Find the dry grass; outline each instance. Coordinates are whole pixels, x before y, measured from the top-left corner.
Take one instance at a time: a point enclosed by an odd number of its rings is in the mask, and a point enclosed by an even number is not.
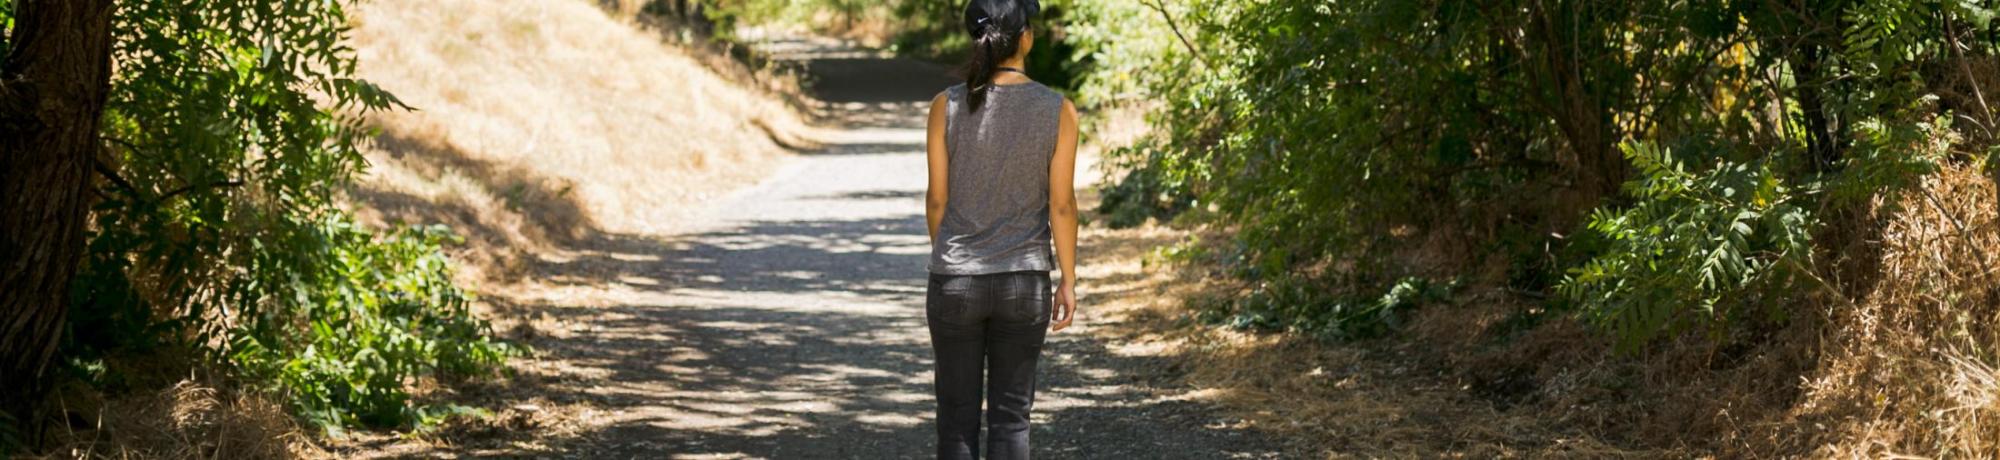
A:
[[[1562,430],[1533,411],[1505,411],[1480,396],[1470,381],[1445,368],[1436,351],[1420,349],[1422,342],[1334,345],[1291,335],[1247,333],[1195,325],[1187,307],[1241,291],[1234,282],[1204,276],[1199,267],[1173,266],[1151,254],[1151,248],[1186,240],[1190,232],[1150,224],[1135,229],[1115,230],[1095,227],[1084,230],[1086,264],[1079,269],[1088,281],[1085,321],[1117,325],[1091,330],[1126,349],[1175,358],[1184,372],[1185,397],[1217,404],[1255,427],[1278,435],[1293,444],[1294,455],[1334,458],[1398,458],[1597,457],[1661,454],[1613,448],[1584,433]],[[1489,323],[1499,316],[1439,308],[1411,326],[1420,330],[1457,330],[1440,336],[1466,338],[1464,320]]]
[[[1977,166],[1960,166],[1925,179],[1919,188],[1877,204],[1888,217],[1881,240],[1879,276],[1858,300],[1834,303],[1830,309],[1818,367],[1803,378],[1804,394],[1792,412],[1799,426],[1770,435],[1776,438],[1808,438],[1813,456],[1874,457],[1917,455],[1956,458],[1994,458],[2000,455],[2000,389],[1993,376],[2000,360],[2000,299],[1993,261],[2000,260],[2000,221],[1995,216],[1997,197],[1992,180],[1977,173]]]
[[[689,52],[590,2],[547,0],[382,0],[365,3],[354,15],[361,76],[393,92],[418,111],[381,114],[370,121],[384,133],[369,155],[375,166],[356,194],[375,221],[446,222],[473,237],[473,265],[494,268],[496,279],[517,276],[521,255],[548,251],[593,231],[654,235],[678,228],[690,204],[756,179],[786,152],[777,139],[792,142],[804,129],[799,117],[778,98],[718,77]]]
[[[534,298],[569,295],[553,292],[532,270],[536,260],[566,260],[598,250],[604,240],[655,238],[682,229],[702,201],[759,180],[795,148],[811,147],[817,134],[787,101],[797,84],[744,66],[708,46],[677,45],[634,16],[641,2],[568,0],[374,0],[356,13],[356,44],[362,63],[361,76],[391,91],[418,111],[379,115],[370,121],[384,131],[370,154],[373,174],[353,192],[359,204],[374,220],[449,224],[468,236],[469,244],[455,254],[487,295],[480,307],[510,337],[563,336],[586,325],[552,319]],[[436,448],[458,443],[538,453],[603,427],[603,409],[590,400],[552,400],[537,391],[572,380],[582,371],[573,363],[528,356],[510,364],[515,374],[501,381],[438,390],[434,397],[495,409],[492,417],[458,419],[423,437],[400,439],[380,433],[364,433],[307,456],[422,456]]]
[[[641,2],[569,0],[374,0],[355,14],[361,76],[390,90],[418,111],[384,114],[370,120],[384,131],[370,154],[373,174],[353,191],[358,203],[374,220],[449,224],[468,236],[469,244],[454,254],[472,273],[464,278],[485,286],[481,310],[509,337],[564,336],[589,325],[553,319],[535,299],[547,296],[589,302],[551,289],[532,267],[539,261],[564,260],[599,252],[605,241],[656,238],[682,229],[702,201],[759,180],[795,148],[810,148],[819,134],[796,112],[797,82],[737,63],[716,47],[663,35],[635,15]],[[426,456],[445,446],[539,453],[604,427],[604,409],[593,400],[553,399],[542,392],[593,371],[563,360],[526,357],[509,364],[514,374],[500,381],[441,388],[429,397],[496,409],[491,417],[455,419],[427,435],[407,439],[371,432],[330,443],[331,452],[307,452],[308,457]]]
[[[109,398],[91,388],[75,385],[57,393],[62,410],[70,414],[69,426],[55,428],[55,448],[47,453],[51,458],[219,458],[263,459],[286,458],[315,449],[284,407],[265,395],[230,389],[211,378],[185,378],[156,391],[135,393]]]

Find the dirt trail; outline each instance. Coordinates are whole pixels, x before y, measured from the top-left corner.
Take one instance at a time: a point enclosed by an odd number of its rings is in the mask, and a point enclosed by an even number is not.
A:
[[[568,259],[545,260],[539,270],[548,283],[576,286],[525,297],[532,314],[567,325],[575,333],[535,337],[538,366],[561,371],[520,385],[552,404],[582,402],[592,407],[570,434],[509,441],[504,445],[445,447],[449,454],[607,458],[926,458],[932,453],[930,355],[922,308],[927,244],[922,220],[924,177],[922,112],[930,96],[950,83],[943,68],[926,63],[861,54],[817,42],[793,41],[765,44],[777,57],[803,63],[815,80],[816,94],[841,123],[822,150],[801,155],[758,185],[711,200],[680,235],[610,237]],[[1265,458],[1279,455],[1275,444],[1198,404],[1164,394],[1148,382],[1164,364],[1152,357],[1120,356],[1085,328],[1050,335],[1032,434],[1038,456],[1046,458]],[[435,446],[391,455],[443,454]]]

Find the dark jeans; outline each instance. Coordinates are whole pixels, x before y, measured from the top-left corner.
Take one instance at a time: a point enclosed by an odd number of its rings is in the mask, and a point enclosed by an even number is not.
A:
[[[979,459],[979,438],[982,390],[986,396],[987,445],[988,459],[1029,459],[1029,414],[1035,393],[1037,363],[1046,336],[1053,293],[1049,272],[1032,271],[969,276],[931,275],[927,291],[926,314],[935,356],[934,385],[937,399],[938,459]]]

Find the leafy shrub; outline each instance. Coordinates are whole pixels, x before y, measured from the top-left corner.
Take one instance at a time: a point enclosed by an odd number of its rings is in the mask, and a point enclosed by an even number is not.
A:
[[[413,406],[405,389],[419,377],[436,374],[446,377],[474,375],[497,366],[520,349],[491,339],[489,325],[470,314],[467,295],[452,283],[449,261],[440,254],[439,244],[456,239],[445,227],[409,228],[380,238],[345,221],[332,220],[319,227],[326,244],[318,248],[329,261],[328,271],[313,279],[295,278],[294,295],[305,296],[299,310],[281,321],[247,325],[251,328],[270,326],[309,331],[308,335],[255,330],[233,331],[230,357],[252,375],[275,384],[306,419],[330,430],[345,426],[407,426],[458,410],[454,407]]]
[[[1353,297],[1353,270],[1301,270],[1329,265],[1395,273],[1441,241],[1467,254],[1421,268],[1478,274],[1481,267],[1512,267],[1499,282],[1526,292],[1523,297],[1570,304],[1629,348],[1659,334],[1695,326],[1726,327],[1756,304],[1780,313],[1811,266],[1813,211],[1861,202],[1908,185],[1958,141],[1950,122],[1991,127],[1993,116],[1969,96],[1931,97],[1941,84],[1976,85],[1969,61],[1989,59],[2000,40],[1993,32],[1994,2],[1907,0],[1837,0],[1806,5],[1764,2],[1572,2],[1227,0],[1141,1],[1076,0],[1071,38],[1092,61],[1080,92],[1085,105],[1149,107],[1155,130],[1136,147],[1111,151],[1108,160],[1130,172],[1105,188],[1104,212],[1123,225],[1168,212],[1181,196],[1218,211],[1215,220],[1242,244],[1240,278],[1272,286],[1264,296],[1295,306],[1294,290],[1328,298]],[[1243,322],[1288,324],[1289,308],[1250,307]],[[1326,279],[1286,280],[1296,272]]]
[[[1192,206],[1194,202],[1193,195],[1184,179],[1174,176],[1177,169],[1157,167],[1165,159],[1154,156],[1140,156],[1136,167],[1125,168],[1127,172],[1122,178],[1101,185],[1101,199],[1096,213],[1107,216],[1107,224],[1113,228],[1128,228],[1142,224],[1149,219],[1169,219]],[[1113,156],[1128,158],[1136,156],[1129,152],[1122,151]],[[1148,148],[1142,145],[1123,149],[1130,150]]]
[[[1823,184],[1829,199],[1841,202],[1858,202],[1883,191],[1898,190],[1913,184],[1913,180],[1922,176],[1935,173],[1957,136],[1952,129],[1951,116],[1939,115],[1928,121],[1910,123],[1891,121],[1879,117],[1860,120],[1855,127],[1856,141],[1841,162],[1841,174],[1828,178]],[[1928,106],[1932,101],[1930,97],[1917,102],[1916,107]]]
[[[1592,214],[1588,227],[1610,241],[1603,253],[1574,271],[1557,290],[1579,303],[1587,318],[1611,331],[1628,351],[1660,334],[1694,326],[1725,327],[1757,304],[1774,304],[1797,275],[1810,269],[1812,216],[1796,204],[1797,196],[1767,165],[1723,161],[1696,171],[1668,149],[1645,143],[1627,143],[1622,149],[1641,174],[1626,186],[1637,202],[1622,210],[1600,209]]]
[[[1412,277],[1399,280],[1382,293],[1371,296],[1337,297],[1320,292],[1311,284],[1292,278],[1260,284],[1240,300],[1220,302],[1203,311],[1199,318],[1205,322],[1237,329],[1272,331],[1288,331],[1334,340],[1351,340],[1377,337],[1399,328],[1407,310],[1426,304],[1445,301],[1456,287],[1456,283],[1438,283],[1424,278]]]
[[[449,237],[443,229],[403,230],[380,235],[351,223],[337,195],[366,165],[358,146],[369,137],[359,118],[374,111],[406,108],[389,93],[352,76],[357,63],[346,44],[349,1],[276,2],[251,0],[120,0],[114,9],[112,53],[115,65],[101,133],[109,148],[96,169],[106,178],[93,213],[85,260],[74,283],[63,353],[72,366],[100,385],[119,380],[102,366],[106,357],[166,345],[204,350],[207,359],[235,370],[251,384],[284,394],[303,417],[333,430],[347,425],[412,426],[453,410],[411,405],[406,386],[421,375],[471,375],[495,368],[517,349],[491,340],[489,328],[466,308],[466,294],[451,284],[450,268],[438,249]],[[0,1],[0,24],[11,24],[9,2]]]

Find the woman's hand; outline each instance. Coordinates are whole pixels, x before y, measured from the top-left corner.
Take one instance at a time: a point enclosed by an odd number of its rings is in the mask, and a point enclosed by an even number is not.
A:
[[[1061,331],[1072,323],[1076,306],[1073,283],[1070,279],[1064,279],[1056,292],[1051,309],[1051,331]]]

